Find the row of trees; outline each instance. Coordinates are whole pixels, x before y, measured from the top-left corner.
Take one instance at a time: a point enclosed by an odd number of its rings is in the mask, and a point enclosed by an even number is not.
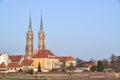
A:
[[[97,65],[93,65],[91,69],[91,71],[102,71],[107,68],[110,68],[116,71],[116,72],[120,72],[120,56],[116,56],[115,54],[111,54],[110,58],[108,59],[98,60]],[[84,61],[78,58],[76,58],[76,67],[82,67],[82,64]],[[93,62],[94,60],[93,59],[88,62]]]

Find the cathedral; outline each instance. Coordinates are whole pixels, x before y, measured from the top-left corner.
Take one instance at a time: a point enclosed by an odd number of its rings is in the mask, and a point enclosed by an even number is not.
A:
[[[27,59],[31,59],[33,61],[33,65],[34,71],[37,71],[39,63],[41,65],[41,69],[43,72],[47,70],[50,71],[52,69],[56,68],[60,68],[60,58],[61,60],[66,59],[66,65],[70,66],[69,65],[71,62],[74,63],[75,66],[75,61],[73,57],[69,56],[64,57],[62,56],[60,57],[59,55],[59,57],[54,55],[51,51],[46,49],[46,42],[45,33],[43,29],[43,26],[42,15],[41,13],[40,24],[40,28],[38,34],[38,49],[35,53],[34,50],[34,46],[33,48],[34,44],[34,40],[33,42],[34,37],[33,34],[34,34],[32,28],[31,14],[30,13],[29,20],[29,26],[28,30],[26,34],[26,43],[25,52],[25,56]]]
[[[34,40],[33,34],[34,34],[32,30],[32,24],[31,19],[31,15],[30,13],[29,20],[29,28],[26,35],[26,42],[25,55],[27,57],[32,57],[34,53],[34,46],[33,48],[34,44],[33,38]],[[41,19],[40,23],[41,21],[40,25],[40,29],[38,33],[38,51],[41,50],[46,49],[46,43],[45,34],[43,30],[42,16],[41,14]]]
[[[40,28],[38,34],[38,49],[36,53],[34,51],[34,46],[33,48],[34,44],[34,40],[33,42],[34,38],[32,28],[31,14],[30,13],[29,20],[29,26],[28,30],[26,34],[26,42],[25,53],[25,57],[34,61],[33,62],[34,71],[37,71],[38,66],[40,63],[42,71],[45,70],[51,70],[53,68],[59,68],[59,66],[55,64],[58,64],[59,63],[59,59],[49,50],[46,49],[46,43],[45,34],[43,29],[43,25],[42,16],[41,14]]]

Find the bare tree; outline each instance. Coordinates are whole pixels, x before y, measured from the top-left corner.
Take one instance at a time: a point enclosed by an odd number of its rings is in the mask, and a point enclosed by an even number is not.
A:
[[[82,62],[84,61],[78,58],[74,59],[76,60],[76,67],[82,67]]]
[[[116,71],[116,72],[120,72],[120,56],[115,56],[113,53],[110,58],[111,59],[110,63],[111,61],[110,67]]]

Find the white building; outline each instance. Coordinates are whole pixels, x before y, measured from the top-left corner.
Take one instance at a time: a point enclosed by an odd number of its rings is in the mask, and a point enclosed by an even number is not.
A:
[[[8,54],[0,54],[0,65],[3,61],[5,64],[6,66],[9,62],[10,61],[9,58]]]

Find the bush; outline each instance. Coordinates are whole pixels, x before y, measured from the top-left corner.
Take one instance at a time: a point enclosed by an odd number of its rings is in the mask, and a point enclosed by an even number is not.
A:
[[[34,71],[35,70],[31,69],[27,72],[32,75],[33,75]]]
[[[22,69],[19,69],[18,73],[19,72],[23,72]]]

